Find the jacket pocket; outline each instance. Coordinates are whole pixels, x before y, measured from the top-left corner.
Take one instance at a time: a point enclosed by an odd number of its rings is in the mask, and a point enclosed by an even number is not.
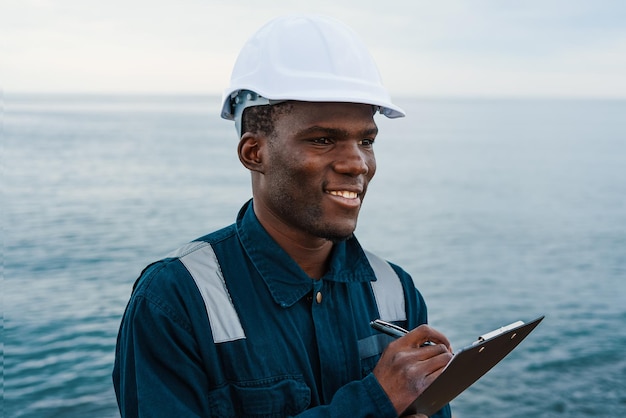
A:
[[[209,392],[209,402],[211,409],[211,415],[216,417],[273,418],[295,415],[304,411],[310,405],[311,392],[301,376],[279,376],[266,379],[231,383]]]
[[[361,371],[362,377],[366,376],[373,371],[387,345],[393,340],[393,337],[383,334],[374,334],[358,341],[359,352],[361,363]]]

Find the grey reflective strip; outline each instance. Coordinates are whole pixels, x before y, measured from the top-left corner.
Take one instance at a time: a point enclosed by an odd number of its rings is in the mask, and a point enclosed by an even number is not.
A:
[[[245,333],[226,286],[217,258],[210,244],[203,242],[194,242],[180,249],[177,253],[181,254],[180,259],[193,278],[204,301],[215,344],[246,338]]]
[[[358,344],[360,359],[365,359],[382,353],[387,346],[394,338],[383,333],[370,336],[358,341]]]
[[[368,251],[364,251],[376,276],[377,281],[372,281],[371,286],[377,303],[380,319],[387,321],[401,321],[406,320],[405,301],[402,284],[398,276],[391,266],[383,259]]]
[[[168,254],[165,258],[180,258],[191,253],[196,250],[206,246],[211,245],[207,242],[203,241],[193,241],[183,246]]]

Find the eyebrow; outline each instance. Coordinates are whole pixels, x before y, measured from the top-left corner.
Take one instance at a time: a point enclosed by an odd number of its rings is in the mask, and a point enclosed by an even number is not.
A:
[[[332,128],[320,126],[315,125],[304,129],[298,132],[298,135],[307,135],[322,132],[329,136],[337,138],[350,136],[350,132],[344,129],[336,128]],[[369,128],[359,131],[359,136],[365,137],[370,136],[376,136],[379,130],[377,126]]]

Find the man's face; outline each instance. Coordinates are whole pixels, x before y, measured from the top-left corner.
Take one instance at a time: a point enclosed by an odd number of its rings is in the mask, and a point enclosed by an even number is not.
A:
[[[274,125],[274,134],[267,139],[263,175],[255,194],[255,205],[260,204],[270,212],[278,230],[291,235],[296,234],[303,239],[318,238],[337,240],[349,238],[355,229],[360,208],[369,182],[375,174],[376,166],[373,145],[377,130],[371,105],[344,103],[324,103],[294,102],[291,111],[278,115]]]

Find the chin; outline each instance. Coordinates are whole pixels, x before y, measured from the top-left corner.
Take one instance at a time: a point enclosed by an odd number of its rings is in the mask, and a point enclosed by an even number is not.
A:
[[[338,243],[346,241],[353,237],[353,234],[348,235],[350,236],[340,237],[326,237],[327,240],[333,243]]]
[[[353,232],[354,234],[355,227],[343,228],[330,226],[319,232],[318,236],[333,242],[338,242],[345,241],[353,237]]]

